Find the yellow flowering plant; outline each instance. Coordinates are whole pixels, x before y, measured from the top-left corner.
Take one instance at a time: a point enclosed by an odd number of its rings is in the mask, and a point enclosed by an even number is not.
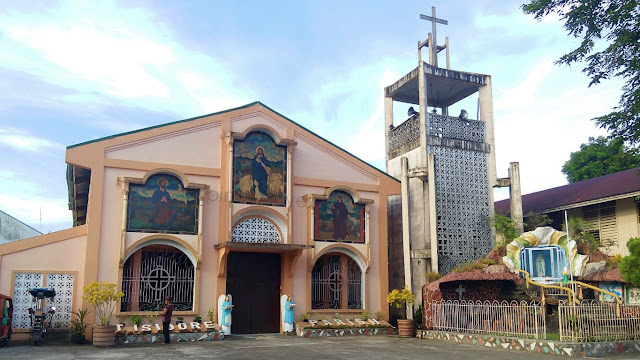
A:
[[[405,305],[413,305],[415,297],[411,291],[406,287],[401,291],[395,289],[390,292],[387,297],[387,301],[390,305],[394,306],[399,309],[407,306]],[[406,312],[406,307],[405,310]]]
[[[103,281],[94,281],[83,288],[83,299],[93,305],[96,313],[100,319],[100,325],[109,325],[114,312],[116,304],[124,295],[124,293],[116,289],[116,285],[117,284]]]

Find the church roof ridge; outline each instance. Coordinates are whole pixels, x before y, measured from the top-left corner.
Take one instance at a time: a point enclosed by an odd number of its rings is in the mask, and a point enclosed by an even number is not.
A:
[[[216,112],[180,120],[151,126],[143,128],[115,134],[67,146],[67,149],[70,149],[118,137],[141,132],[172,125],[196,120],[202,118],[226,113],[250,107],[256,105],[260,105],[272,112],[301,128],[314,136],[339,149],[364,164],[387,176],[387,177],[398,182],[401,181],[382,170],[365,161],[339,146],[310,130],[304,126],[294,121],[268,106],[260,101],[255,101],[250,103],[237,107]]]

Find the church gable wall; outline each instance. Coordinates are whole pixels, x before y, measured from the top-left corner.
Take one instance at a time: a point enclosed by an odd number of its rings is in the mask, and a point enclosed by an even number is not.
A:
[[[177,164],[185,166],[194,166],[212,168],[220,168],[220,123],[218,122],[184,129],[169,133],[105,148],[105,158],[168,164]]]
[[[364,167],[358,167],[339,156],[334,152],[305,137],[296,132],[295,140],[297,144],[295,151],[294,166],[294,176],[299,177],[329,180],[339,183],[340,181],[374,185],[378,185],[378,178],[371,173],[369,169],[365,170]]]

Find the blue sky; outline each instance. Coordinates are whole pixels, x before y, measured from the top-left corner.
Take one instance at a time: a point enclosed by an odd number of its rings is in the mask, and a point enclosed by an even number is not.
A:
[[[553,61],[576,46],[578,40],[568,37],[556,17],[539,23],[520,12],[521,1],[314,1],[96,1],[49,2],[0,0],[0,184],[0,209],[46,233],[72,226],[67,204],[64,155],[66,146],[113,134],[228,109],[258,100],[379,168],[384,169],[383,88],[416,67],[417,61],[416,41],[426,39],[431,24],[418,18],[421,13],[430,15],[432,5],[437,7],[438,17],[448,19],[449,25],[437,28],[440,44],[449,36],[452,69],[492,75],[498,175],[504,178],[510,161],[520,161],[523,194],[566,184],[560,171],[563,163],[588,137],[606,134],[588,119],[611,110],[619,98],[621,82],[615,80],[590,88],[580,66],[568,67],[553,65]],[[475,98],[463,104],[475,118]],[[397,113],[406,114],[406,105],[396,104]],[[495,192],[498,199],[508,196],[506,189]]]

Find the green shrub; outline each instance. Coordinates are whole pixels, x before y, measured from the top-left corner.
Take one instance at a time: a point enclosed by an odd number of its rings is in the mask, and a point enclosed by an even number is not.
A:
[[[640,286],[640,238],[630,238],[627,243],[630,255],[622,258],[619,265],[620,272],[623,278],[627,281],[631,283],[636,286]]]

